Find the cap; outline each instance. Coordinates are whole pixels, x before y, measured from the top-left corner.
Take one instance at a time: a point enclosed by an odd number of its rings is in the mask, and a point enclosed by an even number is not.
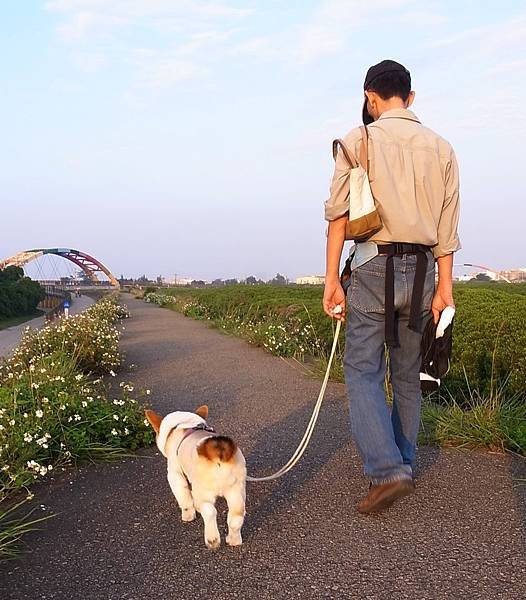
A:
[[[410,77],[410,73],[404,66],[397,62],[392,60],[384,60],[379,63],[370,67],[367,72],[364,83],[364,91],[370,90],[374,91],[374,80],[381,75],[386,73],[399,71],[404,72]],[[367,97],[364,101],[362,113],[362,117],[364,125],[370,125],[374,120],[369,114],[367,110]]]

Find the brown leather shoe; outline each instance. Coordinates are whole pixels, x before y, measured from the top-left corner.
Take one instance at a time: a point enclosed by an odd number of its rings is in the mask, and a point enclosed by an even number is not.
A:
[[[398,499],[411,494],[415,489],[414,483],[409,479],[404,479],[378,485],[371,485],[368,495],[358,504],[357,509],[360,513],[368,514],[369,513],[378,513],[388,508]]]

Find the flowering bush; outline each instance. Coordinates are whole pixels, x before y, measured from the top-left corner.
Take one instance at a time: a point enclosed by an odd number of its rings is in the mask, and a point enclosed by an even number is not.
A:
[[[27,327],[21,342],[8,363],[9,370],[14,372],[27,370],[38,357],[58,351],[75,358],[77,367],[83,372],[107,373],[111,370],[117,368],[120,363],[120,356],[118,347],[119,331],[114,325],[118,320],[129,316],[127,308],[118,304],[114,301],[106,298],[101,300],[83,312],[67,319],[63,318],[42,329],[35,331]]]
[[[17,351],[0,368],[0,504],[14,491],[48,475],[54,469],[84,458],[104,458],[151,444],[153,440],[153,432],[144,419],[143,408],[138,402],[133,383],[121,382],[118,393],[110,393],[116,386],[105,385],[100,377],[94,378],[96,372],[116,376],[114,369],[121,361],[118,345],[119,333],[115,325],[118,319],[128,316],[127,310],[109,299],[103,299],[81,314],[69,319],[62,319],[36,332],[27,331]]]

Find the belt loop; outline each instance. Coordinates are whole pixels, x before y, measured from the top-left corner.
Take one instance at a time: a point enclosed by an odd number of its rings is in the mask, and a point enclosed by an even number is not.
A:
[[[422,309],[422,304],[423,292],[425,281],[425,277],[427,269],[428,258],[425,252],[420,249],[416,254],[416,258],[417,260],[412,293],[408,328],[416,332],[420,332],[419,320]]]

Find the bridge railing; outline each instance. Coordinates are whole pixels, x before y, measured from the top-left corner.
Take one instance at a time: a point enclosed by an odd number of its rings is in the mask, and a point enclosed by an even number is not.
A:
[[[46,322],[50,322],[64,313],[65,303],[71,304],[71,292],[68,291],[58,286],[45,284],[43,287],[46,295],[39,305],[39,307],[45,311],[45,318]]]

